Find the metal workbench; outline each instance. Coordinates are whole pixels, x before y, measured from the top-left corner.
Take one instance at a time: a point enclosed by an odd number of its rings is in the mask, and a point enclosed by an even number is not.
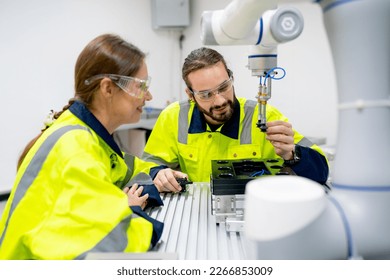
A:
[[[187,186],[187,192],[174,194],[170,193],[161,194],[165,206],[149,209],[146,211],[150,216],[164,223],[164,228],[162,236],[159,242],[152,251],[163,253],[176,253],[178,259],[211,259],[215,260],[220,259],[248,259],[247,253],[249,244],[244,237],[243,232],[228,232],[225,228],[225,223],[216,224],[216,219],[211,212],[211,195],[210,188],[208,183],[196,183]]]
[[[147,209],[144,211],[152,217],[164,223],[164,229],[161,237],[157,245],[147,253],[89,253],[86,259],[100,259],[104,260],[111,259],[134,259],[138,260],[147,259],[159,260],[164,259],[195,260],[227,260],[250,259],[249,254],[254,247],[249,241],[245,239],[243,231],[227,231],[225,228],[225,223],[216,224],[216,217],[212,215],[211,208],[211,195],[209,183],[195,183],[191,185],[187,185],[187,191],[182,193],[162,193],[161,196],[165,206],[156,207]]]

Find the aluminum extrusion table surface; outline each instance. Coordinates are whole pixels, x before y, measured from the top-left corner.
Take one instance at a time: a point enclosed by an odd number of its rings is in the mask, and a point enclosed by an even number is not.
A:
[[[230,232],[226,231],[224,223],[216,224],[216,220],[211,211],[211,195],[210,188],[208,183],[196,183],[187,186],[187,191],[182,193],[167,193],[161,194],[165,206],[147,209],[147,213],[152,217],[164,223],[164,229],[161,238],[159,242],[152,251],[163,253],[176,253],[179,259],[249,259],[247,254],[249,243],[245,238],[243,232]]]

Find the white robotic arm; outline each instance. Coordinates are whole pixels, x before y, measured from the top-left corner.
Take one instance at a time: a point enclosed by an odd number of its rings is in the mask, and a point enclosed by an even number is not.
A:
[[[248,237],[257,242],[257,252],[256,257],[268,259],[355,258],[390,258],[390,220],[387,215],[390,211],[390,174],[389,170],[390,146],[390,85],[389,81],[390,41],[390,0],[317,0],[324,13],[324,22],[331,48],[336,72],[339,101],[339,122],[336,159],[334,165],[332,190],[321,198],[308,196],[307,191],[294,184],[294,176],[288,176],[291,182],[285,182],[286,178],[276,176],[250,181],[245,192],[250,198],[245,200],[245,229]],[[278,44],[291,40],[300,35],[303,21],[294,9],[265,12],[280,3],[297,2],[301,1],[234,0],[224,10],[204,13],[202,19],[202,40],[205,45],[232,45],[243,44],[252,45],[249,61],[249,68],[255,76],[264,76],[277,65],[276,48]],[[267,81],[259,89],[259,124],[265,124],[265,105],[270,96],[270,85]],[[299,224],[283,223],[293,214],[298,217],[302,214]],[[285,184],[289,185],[295,196],[286,196]],[[294,26],[296,31],[286,34],[282,33]],[[312,183],[313,192],[317,193],[315,183]],[[322,207],[318,208],[317,201],[321,202]]]
[[[234,0],[224,10],[212,11],[207,11],[203,12],[201,22],[201,39],[204,45],[260,45],[265,48],[273,47],[280,43],[292,40],[299,36],[303,29],[303,18],[299,11],[293,7],[277,9],[276,3],[279,1],[238,0]]]
[[[267,130],[266,123],[266,105],[271,96],[271,79],[277,73],[273,71],[277,68],[277,45],[297,38],[301,33],[303,29],[303,18],[300,12],[294,7],[285,7],[276,9],[276,1],[242,0],[234,0],[224,10],[212,11],[206,11],[202,14],[201,25],[201,39],[204,45],[252,45],[248,58],[248,67],[252,71],[252,75],[260,78],[258,94],[257,95],[259,110],[258,122],[257,125],[263,132]]]

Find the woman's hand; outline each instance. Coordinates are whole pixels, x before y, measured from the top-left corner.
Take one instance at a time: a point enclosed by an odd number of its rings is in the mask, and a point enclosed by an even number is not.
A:
[[[131,206],[139,206],[143,209],[145,208],[147,204],[147,200],[149,196],[149,194],[144,194],[146,195],[141,196],[142,190],[143,192],[143,186],[138,187],[138,184],[136,183],[134,184],[133,184],[131,188],[127,187],[126,187],[122,190],[127,194],[128,198],[128,205]]]

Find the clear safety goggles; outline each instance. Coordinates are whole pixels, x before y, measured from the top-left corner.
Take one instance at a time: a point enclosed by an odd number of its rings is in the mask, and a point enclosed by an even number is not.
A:
[[[141,79],[133,77],[113,74],[99,74],[92,77],[86,80],[84,84],[89,85],[93,82],[99,79],[102,79],[106,77],[110,79],[120,88],[128,94],[132,96],[140,99],[144,97],[144,95],[148,92],[151,81],[151,77],[149,75],[146,80]]]
[[[216,88],[208,90],[198,91],[192,90],[190,87],[189,90],[193,95],[198,97],[200,100],[205,101],[209,101],[213,100],[215,95],[218,94],[225,96],[226,96],[226,94],[230,92],[230,91],[233,87],[233,78],[231,75],[228,80],[226,80],[216,87]]]

